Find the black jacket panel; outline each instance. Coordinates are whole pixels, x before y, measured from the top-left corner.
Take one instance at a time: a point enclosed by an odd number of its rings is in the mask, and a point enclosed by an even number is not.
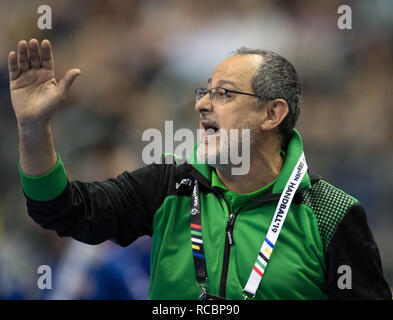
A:
[[[350,207],[335,231],[327,249],[326,256],[327,269],[328,297],[332,299],[392,299],[392,295],[389,286],[383,276],[382,267],[379,251],[376,243],[368,226],[366,216],[363,208],[360,204],[356,204]]]

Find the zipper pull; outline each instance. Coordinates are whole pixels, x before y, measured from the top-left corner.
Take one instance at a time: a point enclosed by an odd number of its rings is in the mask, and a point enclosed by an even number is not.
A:
[[[236,214],[231,213],[228,220],[227,225],[227,232],[228,242],[230,246],[234,245],[233,230],[234,221],[236,216],[234,215]]]
[[[234,242],[233,235],[233,230],[231,229],[229,230],[227,230],[227,234],[229,245],[231,246],[235,244]]]

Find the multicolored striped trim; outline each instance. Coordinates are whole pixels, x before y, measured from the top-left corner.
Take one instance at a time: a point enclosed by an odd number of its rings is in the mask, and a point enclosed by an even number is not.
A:
[[[274,247],[274,245],[270,242],[268,238],[265,238],[264,242],[258,255],[257,259],[253,268],[254,271],[262,278],[263,275],[271,254]]]
[[[202,236],[202,227],[201,210],[199,190],[198,183],[195,178],[191,197],[190,220],[191,231],[190,233],[192,246],[192,251],[194,262],[197,283],[201,285],[207,281],[207,275],[205,255],[204,250]]]
[[[193,256],[196,257],[204,259],[205,258],[203,246],[202,233],[201,225],[193,224],[191,224],[191,234],[192,248]]]

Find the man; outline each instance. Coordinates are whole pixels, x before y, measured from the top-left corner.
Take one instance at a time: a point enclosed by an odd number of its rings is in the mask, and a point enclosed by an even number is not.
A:
[[[59,82],[55,80],[51,45],[46,39],[40,44],[34,39],[28,42],[20,41],[17,52],[9,53],[10,88],[12,101],[18,123],[21,179],[30,216],[44,228],[54,230],[61,236],[70,236],[85,243],[97,244],[109,239],[125,247],[142,235],[152,235],[149,298],[154,299],[327,299],[349,299],[354,298],[391,299],[391,292],[383,277],[379,252],[366,221],[364,210],[357,200],[308,172],[300,135],[294,128],[300,112],[301,88],[295,69],[287,60],[272,52],[242,49],[224,61],[214,70],[207,87],[196,89],[196,109],[200,116],[200,129],[207,130],[195,151],[197,158],[218,158],[222,151],[221,144],[207,153],[205,147],[211,139],[224,140],[222,132],[237,129],[239,133],[249,129],[250,165],[247,174],[235,175],[231,170],[236,165],[216,163],[153,164],[132,172],[124,172],[116,178],[94,183],[69,182],[60,157],[55,151],[50,121],[80,70],[72,68]],[[229,149],[235,147],[230,140]]]

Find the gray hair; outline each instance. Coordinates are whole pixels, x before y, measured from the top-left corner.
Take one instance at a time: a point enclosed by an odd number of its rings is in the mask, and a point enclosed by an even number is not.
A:
[[[262,56],[264,60],[253,76],[251,83],[254,92],[263,98],[257,98],[257,106],[260,107],[270,100],[278,99],[282,99],[287,102],[289,110],[288,114],[284,119],[279,126],[280,131],[283,136],[283,144],[287,143],[291,137],[293,129],[295,126],[301,110],[302,98],[302,92],[301,83],[294,67],[290,62],[278,54],[273,52],[256,49],[252,49],[241,47],[235,51],[233,55],[242,54],[257,54]]]

